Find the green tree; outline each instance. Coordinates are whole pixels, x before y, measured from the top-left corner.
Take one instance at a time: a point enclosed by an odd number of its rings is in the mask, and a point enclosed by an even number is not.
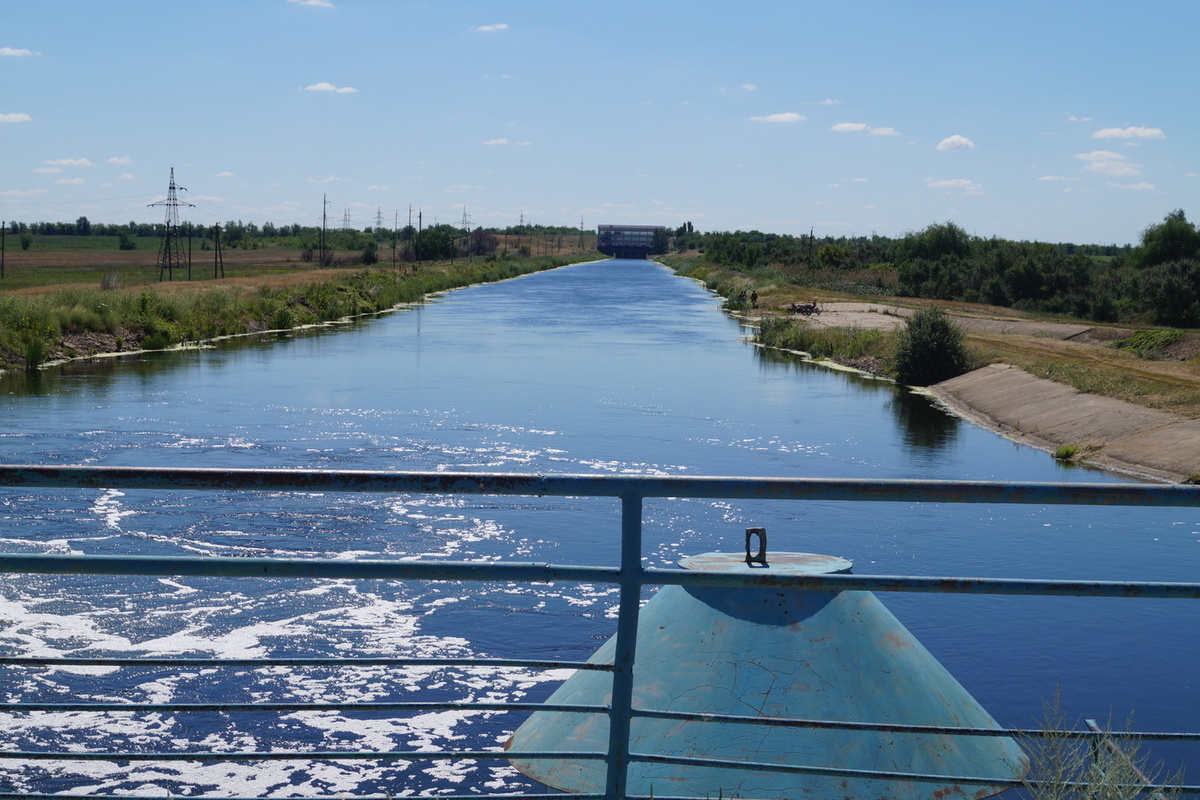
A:
[[[1143,231],[1141,247],[1135,253],[1133,261],[1135,266],[1143,268],[1174,261],[1196,259],[1200,250],[1200,232],[1189,222],[1181,208],[1167,214],[1162,223],[1150,226]]]
[[[21,235],[20,239],[20,243],[22,250],[29,250],[32,244],[33,240],[32,235],[26,233]]]
[[[77,235],[84,236],[90,235],[91,231],[91,226],[90,222],[86,216],[81,216],[76,220],[75,227],[75,231]]]
[[[938,224],[932,224],[920,232],[907,234],[897,245],[897,261],[921,259],[935,261],[945,257],[960,259],[966,258],[971,253],[973,238],[964,229],[952,222]]]
[[[824,244],[816,251],[816,257],[819,262],[828,266],[835,267],[839,267],[843,265],[852,258],[852,252],[847,248],[838,244],[828,243],[830,244]]]
[[[377,242],[373,241],[368,241],[361,255],[361,262],[365,265],[372,265],[378,262],[378,251]]]
[[[893,355],[893,366],[897,382],[911,386],[927,386],[962,374],[970,369],[970,359],[966,346],[964,332],[944,312],[936,308],[926,308],[918,311],[906,321],[906,326],[898,334]]]

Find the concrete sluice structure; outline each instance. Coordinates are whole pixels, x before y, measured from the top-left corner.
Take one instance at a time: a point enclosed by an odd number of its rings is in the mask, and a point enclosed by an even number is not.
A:
[[[1000,726],[871,593],[666,586],[646,604],[639,617],[633,696],[635,709],[754,717],[996,729]],[[741,760],[758,763],[951,776],[943,781],[851,777],[723,767],[653,763],[632,757],[626,791],[637,795],[709,797],[920,800],[987,797],[1008,787],[959,783],[952,776],[1007,781],[1025,776],[1029,760],[1010,737],[757,724],[752,721],[712,721],[650,718],[634,714],[629,745],[632,754]],[[607,751],[609,728],[606,714],[538,710],[517,730],[508,744],[514,766],[535,780],[566,792],[593,793],[605,791],[605,761],[572,759],[571,753]],[[713,553],[681,559],[683,568],[735,572],[760,570],[799,575],[850,572],[852,562],[829,556],[793,553],[772,554],[767,567],[737,553]],[[559,687],[547,703],[606,705],[611,699],[611,674],[580,670]],[[521,751],[562,752],[561,760],[520,760]],[[589,660],[612,664],[614,636]]]
[[[614,225],[602,224],[597,227],[597,249],[602,253],[616,258],[633,259],[644,259],[654,252],[655,238],[659,231],[666,230],[663,226],[629,225]]]

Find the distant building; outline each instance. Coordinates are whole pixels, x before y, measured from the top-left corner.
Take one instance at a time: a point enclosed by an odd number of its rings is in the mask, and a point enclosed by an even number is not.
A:
[[[665,226],[633,225],[603,225],[598,225],[598,240],[597,249],[604,254],[620,258],[645,258],[652,253],[663,252],[662,244],[666,230]]]

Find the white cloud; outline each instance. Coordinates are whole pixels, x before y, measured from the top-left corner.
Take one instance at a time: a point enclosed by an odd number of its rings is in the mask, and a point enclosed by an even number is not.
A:
[[[866,183],[870,179],[863,177],[858,177],[856,178],[850,178],[851,182],[860,183]]]
[[[87,182],[85,178],[62,178],[55,181],[56,184],[63,185],[81,185]]]
[[[59,159],[43,161],[45,164],[63,166],[77,166],[90,167],[95,165],[86,158],[74,159],[61,158]]]
[[[1076,157],[1082,160],[1093,162],[1111,160],[1118,160],[1126,158],[1121,154],[1112,151],[1100,150],[1087,153],[1077,154]]]
[[[1088,122],[1092,121],[1092,118],[1083,116],[1069,115],[1068,117],[1068,121],[1073,122]]]
[[[739,85],[739,89],[746,91],[757,91],[758,89],[757,85],[752,83],[747,83],[740,86]]]
[[[309,7],[334,8],[334,4],[328,0],[287,0],[288,3]]]
[[[1053,175],[1044,175],[1036,179],[1039,181],[1078,181],[1079,178]]]
[[[1092,172],[1096,172],[1113,177],[1126,177],[1140,174],[1140,164],[1128,162],[1124,156],[1116,152],[1101,150],[1076,155],[1075,157],[1088,162],[1085,169]]]
[[[374,184],[367,187],[368,190],[390,191],[394,188],[386,185],[378,185]]]
[[[839,105],[842,101],[830,98],[824,100],[819,104],[828,106]]]
[[[223,171],[216,174],[216,177],[225,178],[233,177],[236,175],[230,171]]]
[[[125,165],[129,165],[133,163],[131,158],[126,156],[121,157],[111,157],[107,159],[107,163],[112,164]]]
[[[508,30],[509,26],[505,23],[499,23],[474,27],[470,29],[479,32],[499,32]]]
[[[1139,191],[1153,190],[1155,185],[1144,182],[1141,182],[1136,184],[1127,184],[1109,183],[1110,186],[1117,188]]]
[[[35,189],[31,190],[10,190],[0,191],[0,196],[8,196],[12,197],[27,196],[39,196],[47,193],[47,189]]]
[[[958,189],[970,194],[983,194],[982,184],[966,179],[946,179],[938,180],[931,178],[926,178],[925,183],[928,188],[939,189]]]
[[[57,174],[62,172],[61,168],[55,167],[45,167],[41,168],[36,168],[32,171],[36,174]]]
[[[1159,128],[1152,128],[1132,126],[1124,128],[1107,128],[1099,130],[1092,134],[1093,138],[1120,138],[1127,139],[1131,138],[1152,139],[1161,139],[1166,138],[1164,132]]]
[[[970,149],[976,148],[974,142],[967,138],[957,134],[946,138],[939,142],[935,148],[939,151],[948,151]]]
[[[531,142],[525,141],[512,141],[506,138],[499,138],[485,141],[484,146],[530,146]]]
[[[18,48],[0,47],[0,57],[26,57],[40,54],[28,49]]]
[[[136,176],[127,172],[123,172],[118,175],[118,180],[128,180],[135,179]]]
[[[28,122],[32,121],[32,117],[26,113],[0,113],[0,123],[13,123]]]
[[[311,183],[329,183],[347,180],[347,179],[331,175],[318,177],[316,176],[307,176],[307,181]]]
[[[894,136],[900,134],[895,128],[887,126],[873,127],[865,123],[843,122],[831,126],[830,130],[837,132],[848,132],[852,133],[863,132],[867,132],[875,136]]]
[[[359,91],[351,87],[339,87],[331,83],[325,81],[303,87],[305,91],[322,92],[347,93],[355,93]]]
[[[776,123],[792,123],[806,120],[806,116],[793,112],[783,112],[766,115],[750,117],[750,120],[755,122]]]

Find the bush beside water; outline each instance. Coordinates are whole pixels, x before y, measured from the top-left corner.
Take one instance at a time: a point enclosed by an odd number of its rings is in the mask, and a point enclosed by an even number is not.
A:
[[[257,290],[228,286],[160,294],[152,288],[124,292],[111,288],[85,289],[71,286],[49,295],[0,295],[0,369],[35,368],[49,359],[124,349],[160,349],[212,338],[327,322],[350,316],[381,312],[401,304],[415,302],[428,295],[471,284],[496,281],[577,262],[579,257],[550,256],[527,259],[502,258],[405,273],[387,270],[349,272],[336,280],[283,288],[267,286]]]
[[[902,383],[915,386],[927,386],[964,373],[973,368],[973,361],[966,346],[964,333],[939,309],[925,309],[916,313],[899,332],[891,332],[853,328],[827,328],[800,323],[784,317],[767,317],[762,320],[754,341],[765,346],[805,352],[817,358],[827,358],[851,364],[866,361]]]

